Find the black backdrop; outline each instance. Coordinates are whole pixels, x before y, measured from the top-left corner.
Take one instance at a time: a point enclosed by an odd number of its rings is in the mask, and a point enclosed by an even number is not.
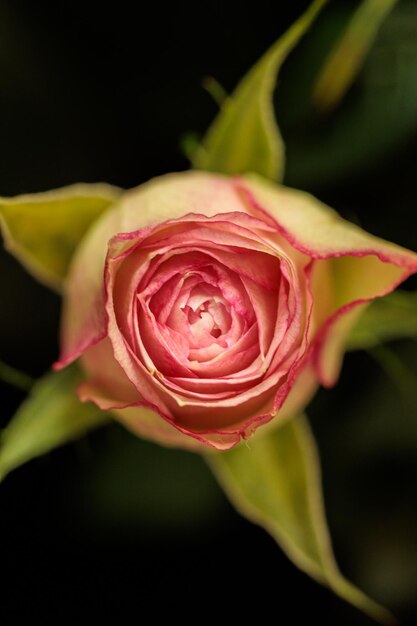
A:
[[[317,618],[320,624],[368,624],[372,622],[297,571],[264,532],[235,515],[199,458],[139,442],[115,425],[56,451],[14,472],[0,487],[1,569],[3,580],[0,607],[2,623],[53,617],[58,623],[83,617],[87,619],[119,618],[129,610],[135,622],[171,617],[187,620],[241,618],[253,613],[259,621],[292,624]],[[305,2],[199,3],[102,4],[77,0],[51,3],[1,0],[0,13],[0,194],[8,195],[45,190],[78,181],[105,181],[124,187],[134,186],[156,175],[189,167],[179,145],[185,132],[203,133],[216,112],[216,105],[201,86],[202,76],[214,76],[229,90],[259,56],[309,3]],[[316,397],[311,412],[322,455],[325,493],[336,552],[344,571],[382,601],[394,606],[406,625],[417,616],[415,453],[417,444],[414,402],[400,406],[394,384],[385,381],[377,364],[364,354],[348,355],[339,387]],[[355,87],[344,106],[356,110],[361,128],[356,169],[340,147],[339,171],[332,171],[331,155],[322,164],[319,176],[303,176],[292,168],[289,182],[311,190],[346,215],[380,235],[417,250],[415,195],[417,143],[417,115],[405,129],[386,128],[392,142],[368,152],[374,136],[360,116],[360,88]],[[0,358],[36,376],[46,371],[58,353],[59,299],[28,277],[12,258],[1,252]],[[338,115],[312,120],[313,112],[296,119],[306,97],[300,84],[308,83],[317,60],[338,32],[344,13],[359,3],[338,1],[333,27],[325,24],[320,32],[324,42],[315,56],[301,46],[283,70],[276,106],[293,163],[306,142],[312,170],[318,167],[313,144],[321,128],[337,128]],[[1,383],[1,421],[6,424],[23,394]],[[406,359],[413,364],[417,353],[401,343]],[[389,413],[387,427],[377,420],[382,411]]]

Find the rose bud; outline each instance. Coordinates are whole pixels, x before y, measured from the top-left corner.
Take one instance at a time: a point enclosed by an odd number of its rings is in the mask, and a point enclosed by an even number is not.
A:
[[[140,435],[171,446],[226,449],[251,436],[260,425],[276,424],[303,409],[320,383],[331,387],[337,380],[348,333],[367,303],[390,292],[417,269],[417,255],[364,232],[306,193],[279,186],[254,176],[232,178],[200,172],[187,172],[160,177],[125,193],[92,227],[78,247],[65,288],[59,369],[79,358],[87,378],[78,390],[80,398],[114,412],[115,418]]]

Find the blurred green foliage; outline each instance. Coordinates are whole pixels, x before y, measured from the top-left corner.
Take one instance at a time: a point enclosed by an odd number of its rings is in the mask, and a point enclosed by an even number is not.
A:
[[[398,290],[383,298],[375,300],[363,313],[358,323],[351,331],[348,344],[348,348],[352,350],[359,349],[370,349],[395,339],[408,338],[417,339],[417,293]]]
[[[363,176],[373,167],[395,152],[417,130],[417,4],[405,0],[398,4],[383,24],[353,87],[338,107],[325,113],[315,108],[313,96],[322,66],[340,36],[350,15],[348,5],[344,3],[332,3],[310,34],[307,42],[296,51],[296,59],[291,70],[297,81],[285,76],[286,84],[282,91],[277,109],[282,112],[282,127],[287,149],[288,164],[285,181],[289,186],[315,188],[326,185],[347,184],[350,178],[359,174]],[[309,58],[309,63],[305,65],[305,58]]]

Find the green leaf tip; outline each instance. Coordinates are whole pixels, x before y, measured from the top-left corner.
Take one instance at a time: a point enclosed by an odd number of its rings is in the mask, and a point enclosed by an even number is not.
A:
[[[232,95],[225,100],[221,110],[208,132],[194,159],[193,164],[195,168],[232,175],[254,172],[267,178],[281,182],[283,177],[285,158],[285,147],[275,120],[273,104],[273,94],[277,74],[284,60],[311,25],[328,0],[315,0],[307,10],[265,54],[241,81]]]
[[[320,464],[314,438],[306,418],[299,416],[287,421],[279,427],[266,433],[259,433],[249,441],[225,452],[208,454],[206,458],[219,482],[232,503],[241,514],[262,527],[272,536],[295,564],[317,581],[328,586],[338,595],[382,624],[396,624],[395,619],[387,610],[369,598],[345,579],[339,571],[332,552],[331,543],[326,521],[321,486]]]
[[[326,112],[336,107],[349,89],[360,71],[368,53],[374,42],[382,24],[399,0],[363,0],[355,12],[344,34],[331,52],[317,81],[313,95],[313,100],[317,108],[322,112]]]
[[[59,189],[35,194],[29,194],[8,198],[0,198],[0,224],[6,249],[17,258],[30,273],[47,286],[59,291],[65,278],[73,254],[79,242],[91,223],[97,219],[103,211],[116,201],[120,193],[118,188],[105,184],[84,184],[80,183]]]
[[[109,414],[99,409],[94,405],[89,403],[85,404],[81,403],[76,394],[76,388],[82,379],[82,375],[77,366],[73,365],[58,373],[50,373],[36,383],[26,401],[23,402],[10,422],[2,432],[0,440],[0,480],[17,467],[69,441],[77,438],[106,422],[110,419]]]

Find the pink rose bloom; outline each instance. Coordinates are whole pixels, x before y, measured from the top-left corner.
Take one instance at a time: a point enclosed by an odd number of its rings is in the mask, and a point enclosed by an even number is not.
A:
[[[319,384],[332,386],[338,377],[347,334],[369,300],[385,295],[417,269],[417,255],[367,234],[307,194],[273,184],[254,176],[232,178],[200,172],[186,172],[159,177],[127,193],[95,223],[79,246],[66,284],[62,325],[62,352],[57,369],[79,358],[87,378],[78,391],[80,398],[109,410],[132,431],[164,444],[192,448],[226,449],[251,436],[257,428],[271,421],[273,425],[303,409]]]

